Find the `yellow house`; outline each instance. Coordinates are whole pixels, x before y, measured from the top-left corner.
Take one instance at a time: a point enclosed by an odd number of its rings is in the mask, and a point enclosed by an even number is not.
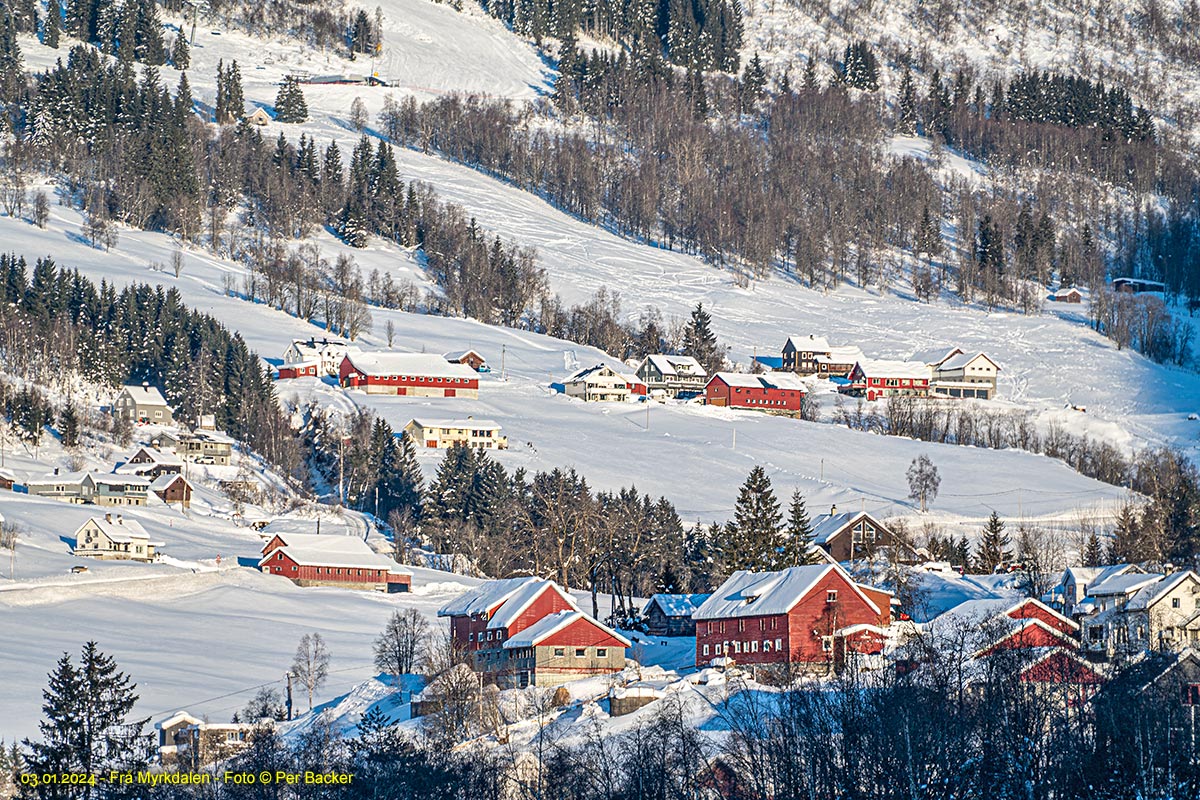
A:
[[[507,449],[507,438],[501,434],[501,426],[495,422],[488,420],[476,420],[472,416],[465,419],[453,420],[413,419],[404,427],[404,432],[413,437],[418,446],[429,448],[448,448],[457,443],[461,443],[483,449]]]
[[[75,533],[76,542],[73,551],[74,556],[119,560],[152,561],[155,555],[155,549],[160,543],[150,541],[148,534],[137,520],[126,519],[119,515],[106,514],[102,517],[94,517],[87,520]]]

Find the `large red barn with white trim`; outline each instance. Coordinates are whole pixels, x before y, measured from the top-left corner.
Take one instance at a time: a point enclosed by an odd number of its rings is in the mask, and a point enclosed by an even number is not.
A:
[[[442,356],[413,353],[350,352],[343,358],[339,371],[339,381],[343,387],[361,389],[370,394],[392,394],[405,396],[478,398],[479,378],[477,373],[467,365],[447,362]]]
[[[745,408],[772,411],[799,411],[806,391],[805,384],[792,372],[777,372],[758,374],[718,372],[711,377],[705,387],[705,402],[710,405]]]

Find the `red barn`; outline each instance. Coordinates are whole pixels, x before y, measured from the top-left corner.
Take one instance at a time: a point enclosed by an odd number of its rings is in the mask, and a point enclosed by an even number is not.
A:
[[[372,353],[350,352],[343,358],[339,371],[339,379],[342,386],[348,388],[358,388],[370,394],[392,394],[404,396],[478,398],[479,378],[477,373],[467,365],[447,362],[442,356],[412,353],[376,352]]]
[[[696,665],[703,666],[718,658],[728,658],[740,664],[788,664],[829,667],[841,661],[847,653],[880,654],[891,618],[889,594],[874,588],[869,594],[835,563],[793,567],[772,573],[736,572],[692,614],[696,624]]]
[[[889,396],[919,396],[923,397],[928,395],[932,369],[928,364],[914,361],[892,361],[864,359],[856,364],[848,376],[849,384],[847,388],[849,392],[864,396],[870,401]]]
[[[412,574],[396,562],[372,550],[365,541],[354,536],[277,533],[267,542],[262,551],[263,556],[258,565],[264,573],[285,577],[300,586],[336,586],[355,589],[371,589],[390,593],[410,591]]]
[[[552,581],[528,577],[488,581],[439,609],[438,616],[450,618],[452,641],[456,647],[472,654],[474,669],[489,681],[505,687],[552,684],[588,675],[609,673],[624,668],[624,648],[629,644],[614,632],[580,612],[573,598]]]
[[[805,384],[792,372],[777,372],[758,374],[718,372],[710,378],[705,388],[705,402],[710,405],[780,411],[798,411],[806,391]]]
[[[282,380],[287,379],[293,379],[301,377],[316,377],[320,366],[318,361],[306,361],[287,363],[280,366],[278,370],[278,379]]]
[[[1047,647],[1064,648],[1074,650],[1079,649],[1079,643],[1069,635],[1035,618],[1012,619],[1008,624],[1004,624],[997,638],[989,645],[981,650],[976,656],[985,656],[1008,650],[1022,650]],[[997,622],[1001,622],[1005,619],[1001,617]]]

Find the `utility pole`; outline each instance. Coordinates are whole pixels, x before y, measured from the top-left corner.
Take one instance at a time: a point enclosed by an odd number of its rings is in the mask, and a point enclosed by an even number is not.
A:
[[[824,460],[822,457],[820,460],[820,479],[823,483],[824,479]]]
[[[501,369],[501,377],[502,381],[506,381],[506,344],[502,344]]]
[[[344,453],[345,437],[339,434],[339,485],[338,489],[339,497],[339,504],[345,506],[344,489]]]
[[[649,432],[650,422],[650,401],[648,396],[645,401],[646,405],[646,413],[645,430]]]
[[[289,722],[292,718],[293,705],[292,688],[292,674],[290,671],[285,674],[287,688],[286,689],[286,715]]]
[[[374,490],[374,511],[375,523],[378,528],[379,512],[378,504],[379,502],[379,490],[377,485]]]
[[[732,449],[736,451],[736,428],[732,428]]]

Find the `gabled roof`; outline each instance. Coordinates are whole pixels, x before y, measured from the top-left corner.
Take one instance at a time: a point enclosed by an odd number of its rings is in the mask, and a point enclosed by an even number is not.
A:
[[[182,722],[192,725],[202,724],[202,720],[191,715],[185,711],[177,711],[171,716],[154,724],[155,729],[159,730],[170,727]]]
[[[726,372],[717,372],[710,379],[709,383],[718,379],[730,387],[807,391],[807,387],[801,378],[791,372],[771,372],[758,374]]]
[[[491,614],[487,625],[487,629],[501,629],[510,627],[517,621],[518,617],[530,607],[544,592],[551,591],[557,593],[572,609],[577,609],[577,605],[573,597],[562,590],[555,582],[547,580],[535,580],[526,583],[519,587]]]
[[[138,475],[97,473],[88,473],[84,475],[83,481],[90,482],[95,485],[148,488],[150,484],[149,480]]]
[[[468,418],[458,419],[442,419],[414,418],[405,426],[414,425],[427,429],[434,428],[444,429],[448,428],[457,429],[490,430],[500,430],[501,426],[493,420]]]
[[[467,616],[489,612],[511,597],[526,584],[540,582],[538,578],[529,576],[486,581],[470,591],[464,593],[442,606],[437,616]]]
[[[813,542],[817,544],[826,544],[846,527],[858,522],[860,518],[865,518],[881,530],[887,531],[886,527],[862,510],[855,512],[845,512],[834,514],[820,514],[812,520]]]
[[[1001,371],[1001,367],[992,359],[982,352],[967,353],[962,351],[953,355],[937,365],[936,369],[943,370],[954,370],[964,368],[977,359],[982,358],[990,363],[997,371]]]
[[[157,492],[165,490],[177,481],[181,481],[190,487],[191,485],[180,473],[167,473],[157,477],[150,485],[150,489]]]
[[[146,385],[124,385],[122,388],[123,393],[127,393],[138,405],[156,405],[167,406],[168,404],[165,398],[157,387]]]
[[[818,354],[814,357],[814,361],[818,363],[826,363],[851,364],[856,363],[864,358],[864,353],[858,346],[852,345],[845,346],[831,346],[828,351],[828,354]]]
[[[692,614],[695,620],[786,614],[798,603],[830,572],[838,572],[857,595],[876,613],[881,613],[877,605],[836,565],[822,564],[791,567],[779,571],[757,573],[740,569],[732,575]]]
[[[1155,573],[1146,574],[1132,573],[1122,573],[1107,578],[1102,581],[1096,582],[1089,586],[1087,594],[1092,597],[1130,595],[1146,586],[1156,583],[1164,578],[1161,574]]]
[[[94,523],[101,532],[110,540],[116,542],[131,542],[135,540],[149,540],[149,535],[144,528],[137,520],[120,517],[109,517],[102,516],[91,518],[76,530],[76,537],[90,523]]]
[[[68,472],[50,473],[38,478],[27,481],[27,486],[31,488],[40,486],[59,485],[71,485],[69,484],[81,485],[89,473],[85,471],[78,471],[74,472]]]
[[[506,649],[511,649],[536,646],[555,633],[581,620],[594,627],[604,634],[616,640],[626,647],[630,646],[630,641],[615,631],[578,610],[564,610],[544,617],[532,625],[506,640],[502,646]]]
[[[1189,570],[1167,576],[1159,581],[1141,588],[1128,602],[1125,607],[1126,611],[1143,610],[1149,608],[1161,600],[1168,593],[1174,590],[1187,581],[1200,582],[1200,576]]]
[[[709,594],[670,594],[660,593],[652,596],[647,602],[643,610],[643,615],[647,614],[652,605],[657,605],[664,615],[671,617],[690,617],[694,611],[708,599]]]
[[[148,446],[143,446],[133,453],[128,460],[114,471],[118,474],[135,474],[149,470],[157,466],[167,466],[182,467],[184,462],[175,454],[164,452]],[[150,462],[133,463],[132,459],[142,454],[150,458]]]
[[[478,351],[472,349],[448,352],[443,354],[444,359],[449,362],[460,362],[468,356],[473,355],[482,361],[486,361]]]
[[[363,540],[355,536],[332,534],[321,535],[290,533],[277,533],[273,538],[277,537],[285,544],[266,553],[259,562],[259,566],[266,564],[280,551],[298,565],[347,568],[382,569],[394,574],[411,574],[411,572],[389,558],[376,552]]]
[[[681,375],[689,377],[704,377],[708,374],[701,364],[694,358],[689,356],[659,354],[647,355],[645,360],[649,362],[665,377],[677,377]]]
[[[874,359],[864,359],[859,361],[856,366],[867,377],[905,379],[930,379],[933,370],[928,364],[917,361],[884,360]]]
[[[603,375],[608,374],[617,377],[625,377],[620,373],[603,363],[598,363],[578,370],[563,380],[563,383],[571,383],[583,380],[594,374],[598,374]]]
[[[356,370],[366,375],[402,375],[459,378],[474,380],[478,379],[477,373],[467,365],[449,362],[439,355],[417,353],[367,352],[350,350],[345,356]]]
[[[1069,287],[1065,288],[1061,288],[1052,293],[1054,297],[1059,297],[1068,296],[1072,294],[1082,294],[1078,288],[1074,287]]]
[[[805,352],[830,352],[830,346],[827,340],[823,337],[819,337],[811,335],[790,335],[785,342],[785,350],[789,344],[795,350]]]
[[[1074,630],[1078,630],[1080,627],[1078,623],[1035,598],[1024,598],[1003,611],[1004,614],[1011,616],[1012,612],[1016,611],[1026,605],[1033,605],[1041,611],[1050,615]]]

